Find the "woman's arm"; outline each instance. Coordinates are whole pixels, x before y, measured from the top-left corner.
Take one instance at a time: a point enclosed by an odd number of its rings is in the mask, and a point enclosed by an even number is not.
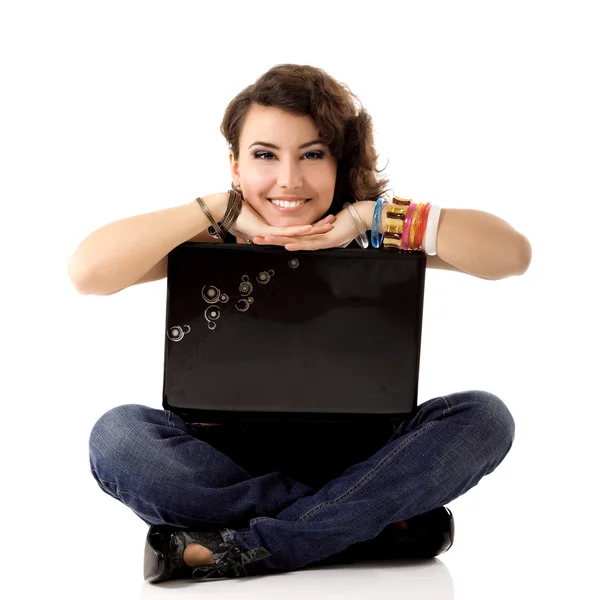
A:
[[[160,274],[166,271],[165,260],[170,251],[184,242],[192,240],[209,227],[211,223],[196,200],[184,205],[122,219],[108,224],[93,232],[80,243],[68,262],[68,274],[76,290],[83,294],[110,295],[135,283],[146,277],[148,281],[158,279]],[[222,221],[227,207],[228,192],[208,195],[202,198],[216,221]]]
[[[437,241],[437,252],[441,259],[469,274],[493,280],[497,280],[525,273],[531,261],[532,251],[531,246],[527,238],[512,227],[509,223],[494,215],[483,211],[468,209],[441,209]]]
[[[531,261],[532,249],[528,239],[499,217],[483,211],[468,209],[441,209],[437,238],[437,256],[427,256],[427,267],[461,271],[480,278],[497,280],[525,273]],[[367,224],[371,224],[375,202],[360,202],[364,207],[362,216]],[[380,219],[380,233],[385,231],[384,219]]]

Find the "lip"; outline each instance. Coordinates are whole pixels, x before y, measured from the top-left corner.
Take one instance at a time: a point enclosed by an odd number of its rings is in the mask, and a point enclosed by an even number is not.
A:
[[[274,204],[268,198],[267,202],[276,210],[280,212],[287,213],[293,213],[301,211],[308,203],[311,199],[305,199],[303,200],[307,200],[298,206],[294,207],[281,207]],[[304,199],[297,197],[295,199],[291,197],[277,197],[271,199],[277,199],[295,201]]]

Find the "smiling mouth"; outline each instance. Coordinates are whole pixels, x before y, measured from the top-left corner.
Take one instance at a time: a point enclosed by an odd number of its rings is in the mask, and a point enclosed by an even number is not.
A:
[[[300,202],[295,202],[267,199],[278,211],[283,212],[295,212],[299,210],[312,199],[307,199]]]

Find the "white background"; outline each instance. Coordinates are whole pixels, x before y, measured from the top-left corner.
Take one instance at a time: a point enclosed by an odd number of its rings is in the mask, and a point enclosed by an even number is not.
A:
[[[294,595],[494,599],[554,592],[589,599],[597,594],[598,511],[596,493],[600,393],[597,388],[598,218],[600,24],[592,2],[380,2],[320,2],[284,2],[5,2],[0,9],[0,166],[3,345],[3,432],[2,436],[3,572],[0,589],[12,589],[12,597],[43,595],[132,598],[163,597],[169,587],[144,584],[141,567],[147,526],[125,506],[102,492],[89,472],[88,436],[96,420],[110,407],[133,402],[161,408],[166,280],[145,284],[109,297],[79,296],[67,277],[67,259],[84,237],[107,222],[188,202],[200,195],[228,189],[230,182],[227,148],[218,128],[228,101],[275,64],[291,62],[319,66],[353,89],[373,117],[380,162],[398,195],[451,208],[472,208],[496,214],[528,237],[534,252],[526,275],[490,282],[457,272],[427,271],[419,401],[460,390],[485,389],[505,400],[517,425],[514,447],[496,471],[450,505],[456,524],[455,546],[427,568],[354,568],[252,580],[242,591],[266,596]],[[180,594],[228,594],[239,580],[201,589],[184,585]]]

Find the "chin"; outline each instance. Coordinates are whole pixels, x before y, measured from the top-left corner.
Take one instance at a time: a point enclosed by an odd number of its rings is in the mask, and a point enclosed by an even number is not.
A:
[[[311,211],[311,213],[292,215],[294,214],[286,215],[285,214],[279,215],[261,215],[266,222],[273,226],[299,226],[313,224],[317,219],[314,218]]]
[[[251,207],[260,215],[262,219],[270,225],[278,227],[311,225],[324,217],[329,209],[329,206],[325,207],[320,207],[316,205],[309,207],[305,207],[309,210],[299,211],[298,213],[284,214],[278,214],[271,209],[263,206],[259,207],[255,206],[251,203]]]
[[[300,226],[311,225],[318,219],[314,219],[311,217],[300,217],[284,216],[280,218],[271,219],[270,225],[279,227],[296,226]]]

